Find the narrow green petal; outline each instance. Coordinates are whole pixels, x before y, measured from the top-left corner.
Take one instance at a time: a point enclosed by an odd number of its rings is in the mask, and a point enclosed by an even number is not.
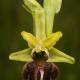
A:
[[[45,48],[49,48],[55,45],[58,40],[62,37],[62,32],[58,31],[58,32],[52,34],[47,38],[43,41],[43,45]]]
[[[49,51],[49,57],[48,61],[51,62],[63,62],[73,64],[75,63],[75,59],[72,57],[66,54],[59,50],[55,48],[51,48]]]
[[[30,48],[34,48],[38,43],[37,39],[30,33],[26,32],[27,31],[22,31],[21,34],[24,40],[26,40],[28,43]]]
[[[31,51],[33,51],[29,48],[27,49],[25,49],[21,51],[11,53],[9,57],[10,61],[11,60],[21,61],[28,62],[32,61],[31,55]]]
[[[44,7],[46,19],[46,35],[49,36],[52,32],[53,31],[54,19],[55,14],[59,12],[61,7],[62,0],[44,0]]]

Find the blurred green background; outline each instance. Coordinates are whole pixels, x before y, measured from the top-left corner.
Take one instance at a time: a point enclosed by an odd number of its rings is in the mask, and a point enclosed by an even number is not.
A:
[[[27,47],[27,43],[23,40],[20,34],[22,30],[25,30],[32,33],[33,31],[32,32],[33,23],[31,14],[30,14],[21,6],[23,2],[22,0],[0,0],[0,80],[22,80],[21,77],[21,72],[22,68],[25,63],[21,62],[11,61],[8,59],[9,54],[12,52],[21,50],[26,48]],[[80,0],[63,0],[62,8],[61,9],[60,13],[55,16],[54,32],[56,31],[60,31],[60,29],[63,33],[64,34],[61,40],[57,43],[55,47],[56,47],[62,51],[65,52],[70,55],[76,58],[76,63],[72,65],[71,64],[61,63],[57,63],[61,71],[61,74],[59,80],[80,80],[80,58],[79,60],[80,56]]]

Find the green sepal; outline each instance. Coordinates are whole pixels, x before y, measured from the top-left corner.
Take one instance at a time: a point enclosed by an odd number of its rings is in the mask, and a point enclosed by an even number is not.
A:
[[[72,57],[57,49],[53,47],[53,49],[52,47],[49,51],[49,57],[48,62],[63,62],[73,64],[75,63],[75,59]]]
[[[14,52],[9,55],[9,59],[12,60],[21,61],[28,62],[32,61],[31,55],[31,51],[33,51],[29,48],[16,52]]]
[[[34,25],[36,36],[36,38],[39,40],[44,40],[46,38],[45,25],[45,15],[43,7],[42,9],[35,10],[35,11],[33,15],[34,24],[36,25]]]
[[[55,5],[56,3],[56,13],[58,13],[60,11],[62,3],[62,0],[54,0],[56,1]]]
[[[33,13],[35,10],[40,9],[42,8],[40,4],[35,0],[24,0],[24,5],[25,5],[29,8],[32,13]]]
[[[46,25],[45,23],[46,27],[46,35],[49,36],[52,32],[53,31],[54,19],[55,14],[59,12],[61,7],[62,1],[63,0],[44,0],[44,7],[46,19]]]

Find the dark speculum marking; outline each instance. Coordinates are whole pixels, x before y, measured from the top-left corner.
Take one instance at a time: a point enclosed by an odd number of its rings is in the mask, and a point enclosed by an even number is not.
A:
[[[42,59],[43,60],[47,60],[48,58],[48,56],[45,51],[41,51],[37,53],[36,50],[33,54],[32,58],[34,59],[32,60],[38,60]]]

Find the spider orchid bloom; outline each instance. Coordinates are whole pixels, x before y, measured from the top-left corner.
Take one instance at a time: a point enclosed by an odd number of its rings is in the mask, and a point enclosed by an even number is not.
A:
[[[10,54],[9,59],[19,61],[24,61],[28,62],[32,61],[32,57],[31,57],[34,53],[35,51],[37,54],[41,54],[38,52],[44,51],[48,56],[48,60],[46,61],[51,62],[64,62],[73,64],[75,61],[76,60],[72,57],[59,50],[54,47],[54,46],[58,40],[62,37],[62,32],[60,31],[53,33],[52,32],[53,27],[54,15],[60,11],[61,5],[62,0],[44,0],[44,4],[43,8],[36,0],[24,0],[24,2],[23,6],[28,12],[32,14],[34,23],[34,35],[25,31],[22,31],[21,34],[24,40],[26,40],[28,44],[29,48],[22,50],[23,51],[13,52],[14,53]]]

